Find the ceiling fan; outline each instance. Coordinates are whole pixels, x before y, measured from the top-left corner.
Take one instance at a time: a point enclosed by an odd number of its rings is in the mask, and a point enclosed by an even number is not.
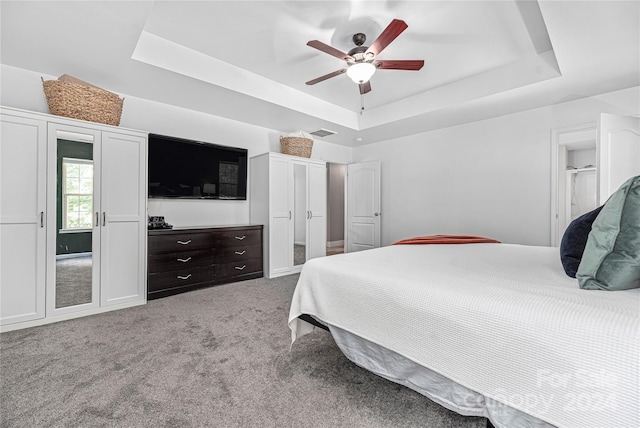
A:
[[[346,72],[349,77],[358,84],[361,95],[371,91],[370,79],[377,69],[404,70],[418,71],[424,66],[424,60],[381,60],[375,59],[391,42],[403,32],[409,26],[402,20],[394,19],[369,47],[363,45],[366,39],[365,34],[361,33],[354,34],[352,39],[356,46],[347,53],[317,40],[308,41],[307,45],[343,60],[347,63],[347,67],[324,75],[305,83],[308,85],[313,85]]]

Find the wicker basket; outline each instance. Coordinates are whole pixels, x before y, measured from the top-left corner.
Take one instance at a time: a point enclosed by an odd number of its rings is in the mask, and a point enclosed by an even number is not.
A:
[[[284,154],[292,155],[301,157],[310,158],[312,152],[313,140],[308,138],[296,137],[284,137],[280,137],[281,148],[281,152]]]
[[[41,78],[49,109],[52,114],[67,117],[110,125],[119,126],[124,99],[119,98],[118,95],[97,87],[91,86],[87,86],[71,82],[59,80],[50,80],[46,81]]]

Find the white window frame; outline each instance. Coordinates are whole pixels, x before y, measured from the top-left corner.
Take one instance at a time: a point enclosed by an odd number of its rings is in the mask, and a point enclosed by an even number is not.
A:
[[[66,193],[66,183],[67,181],[65,164],[82,164],[86,165],[89,164],[93,166],[94,162],[90,159],[81,159],[77,158],[63,157],[62,162],[62,203],[62,226],[59,233],[77,233],[90,232],[93,228],[67,228],[67,198],[69,195],[74,196],[92,196],[92,207],[93,205],[93,189],[90,194],[82,193]],[[93,207],[91,211],[93,213]]]

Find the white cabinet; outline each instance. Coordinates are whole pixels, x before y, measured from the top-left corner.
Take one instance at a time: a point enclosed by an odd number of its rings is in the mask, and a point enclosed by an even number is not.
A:
[[[45,318],[45,266],[46,254],[45,250],[46,234],[45,224],[46,188],[46,125],[43,121],[2,114],[1,119],[0,158],[0,323],[4,324],[15,323]]]
[[[145,133],[38,113],[2,108],[2,204],[0,208],[2,223],[2,252],[0,256],[2,279],[0,286],[3,326],[22,327],[146,303],[146,266],[147,204],[146,161],[147,137]],[[17,325],[24,321],[32,321],[37,323]]]
[[[302,264],[310,258],[326,256],[326,162],[318,161],[276,153],[268,153],[250,158],[250,209],[251,223],[264,224],[264,270],[267,277],[272,278],[300,271]]]

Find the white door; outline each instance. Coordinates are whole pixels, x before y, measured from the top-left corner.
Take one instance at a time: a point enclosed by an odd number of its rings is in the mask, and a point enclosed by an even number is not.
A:
[[[111,305],[146,299],[145,287],[145,280],[147,224],[146,215],[146,137],[108,132],[102,132],[101,169],[101,211],[100,216],[101,228],[101,306]]]
[[[78,311],[98,308],[100,300],[100,225],[97,217],[100,210],[100,184],[99,175],[101,135],[100,131],[94,129],[56,123],[48,123],[48,146],[47,239],[47,286],[46,313],[47,317],[67,314]],[[80,174],[79,162],[86,163],[89,169]],[[91,178],[83,185],[79,184],[80,175]],[[75,224],[67,219],[75,217],[84,221]],[[88,203],[79,203],[85,196],[89,198]],[[74,174],[67,169],[77,169]]]
[[[346,206],[347,216],[346,251],[351,252],[375,248],[380,246],[380,161],[372,161],[347,165],[347,189]]]
[[[290,273],[293,257],[293,234],[291,182],[290,178],[291,174],[289,160],[270,157],[269,162],[269,193],[270,205],[269,232],[269,278]]]
[[[291,167],[290,171],[291,189],[292,200],[290,206],[292,208],[293,240],[290,244],[292,251],[292,262],[291,267],[296,269],[291,271],[296,271],[300,270],[302,265],[306,262],[308,253],[308,221],[309,217],[308,204],[308,162],[303,160],[292,160],[290,162]]]
[[[307,216],[307,260],[318,257],[326,256],[327,232],[326,218],[327,202],[327,175],[325,162],[321,164],[311,163],[308,166]]]
[[[609,196],[617,190],[627,179],[640,174],[640,117],[620,116],[609,114],[601,114],[599,126],[598,153],[598,170],[599,178],[598,197],[600,205],[605,203]]]
[[[43,318],[45,314],[45,294],[46,230],[45,225],[46,209],[46,124],[42,121],[3,115],[1,121],[0,158],[0,323],[3,325]]]

